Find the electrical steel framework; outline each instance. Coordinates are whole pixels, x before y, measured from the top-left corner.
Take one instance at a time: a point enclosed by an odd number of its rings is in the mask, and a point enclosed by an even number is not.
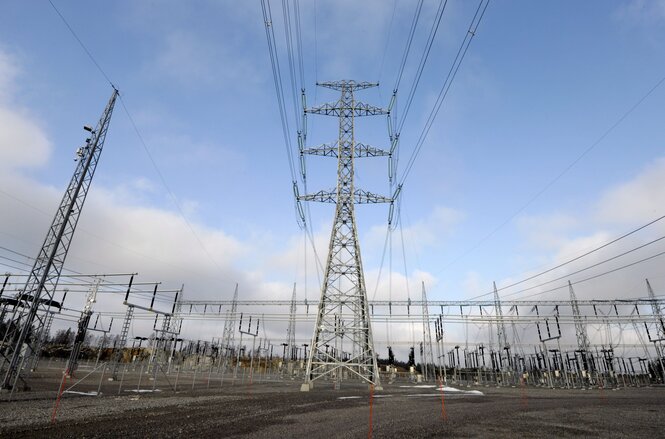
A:
[[[91,317],[93,313],[92,307],[96,300],[101,280],[97,279],[86,299],[86,303],[79,319],[78,324],[77,333],[75,337],[73,346],[65,371],[66,375],[73,375],[77,368],[78,364],[78,356],[85,340]]]
[[[320,301],[306,369],[306,376],[303,390],[309,390],[316,379],[333,378],[338,385],[343,376],[356,377],[379,388],[380,382],[373,340],[354,208],[355,204],[391,202],[389,198],[383,197],[355,187],[354,178],[354,158],[389,155],[375,148],[355,142],[355,117],[388,114],[388,111],[356,100],[354,95],[356,91],[379,86],[375,83],[342,80],[316,84],[322,87],[339,91],[341,95],[338,101],[305,110],[305,113],[335,116],[339,119],[338,139],[335,144],[304,150],[306,154],[336,157],[338,161],[336,190],[318,192],[301,196],[299,200],[327,202],[336,204]]]
[[[13,390],[20,379],[27,388],[27,383],[22,375],[24,364],[30,364],[30,359],[38,353],[37,345],[43,334],[52,307],[60,308],[61,304],[55,301],[54,296],[72,238],[104,145],[111,117],[119,90],[114,88],[111,96],[96,127],[85,127],[91,134],[85,145],[77,150],[77,166],[32,268],[22,291],[17,299],[21,306],[15,306],[11,321],[2,339],[1,362],[0,368],[1,388]]]

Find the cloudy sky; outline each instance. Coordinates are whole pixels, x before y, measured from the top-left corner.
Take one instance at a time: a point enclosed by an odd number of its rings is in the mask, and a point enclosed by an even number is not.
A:
[[[75,166],[75,150],[86,138],[81,126],[96,123],[112,91],[104,74],[119,88],[128,111],[117,104],[101,160],[65,267],[84,273],[139,273],[142,281],[161,281],[164,289],[185,287],[187,299],[231,299],[236,281],[243,298],[290,298],[294,281],[300,298],[318,299],[319,278],[312,248],[297,225],[289,170],[260,1],[53,1],[105,74],[96,67],[47,0],[0,4],[0,247],[0,270],[19,274],[29,261],[11,252],[35,255]],[[535,1],[491,1],[442,107],[404,183],[399,220],[385,253],[387,206],[359,206],[357,216],[369,298],[417,299],[424,280],[430,299],[465,299],[489,293],[495,280],[499,289],[576,257],[665,214],[665,122],[665,1]],[[358,100],[387,107],[396,80],[417,1],[300,1],[304,82],[308,106],[338,99],[334,92],[315,87],[315,81],[345,79],[380,81],[380,87],[357,93]],[[449,0],[409,111],[405,103],[439,3],[427,0],[423,7],[398,93],[395,114],[405,118],[400,145],[399,175],[401,179],[477,6],[476,2]],[[626,265],[665,251],[662,240],[587,270],[576,272],[660,238],[665,232],[665,221],[659,221],[625,239],[559,269],[500,292],[505,298],[523,298]],[[664,257],[658,257],[576,285],[579,298],[644,297],[644,279],[649,277],[657,293],[665,288]],[[291,147],[295,155],[296,132],[281,2],[270,3],[285,95]],[[387,159],[376,158],[357,161],[357,185],[388,196]],[[311,205],[311,229],[318,257],[325,258],[333,211],[331,205]],[[335,164],[331,158],[307,158],[309,192],[334,186]],[[385,118],[365,118],[356,122],[356,139],[380,147],[389,146]],[[335,141],[336,121],[313,116],[308,119],[308,145]],[[534,297],[567,297],[566,288]],[[82,293],[70,305],[83,302]]]

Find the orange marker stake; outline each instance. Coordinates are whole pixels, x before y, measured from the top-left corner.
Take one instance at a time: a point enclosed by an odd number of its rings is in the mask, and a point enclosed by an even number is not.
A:
[[[442,419],[447,422],[447,415],[445,409],[444,394],[443,383],[441,379],[439,379],[439,383],[441,392],[441,411]]]
[[[374,385],[372,384],[371,383],[370,387],[369,406],[370,404],[369,417],[369,424],[368,435],[368,439],[372,439],[373,421],[372,417],[373,415],[373,399]]]
[[[601,379],[599,381],[599,394],[601,401],[606,402],[607,400],[606,393],[605,395],[604,388],[604,381],[605,380]]]
[[[55,424],[56,420],[57,411],[59,406],[60,401],[64,388],[66,382],[66,378],[69,372],[70,371],[65,371],[65,372],[62,379],[61,384],[56,401],[52,415],[51,422],[51,424]]]
[[[524,377],[520,377],[521,391],[521,404],[523,409],[526,409],[528,405],[526,390]]]

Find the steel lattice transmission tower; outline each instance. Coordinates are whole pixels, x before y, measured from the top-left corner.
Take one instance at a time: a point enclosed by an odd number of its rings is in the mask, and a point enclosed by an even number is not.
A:
[[[382,115],[389,114],[387,110],[356,101],[354,95],[355,91],[378,86],[374,83],[344,80],[316,84],[322,87],[340,91],[341,95],[339,101],[304,110],[308,113],[339,117],[339,132],[337,142],[302,151],[306,154],[337,157],[337,189],[300,196],[299,200],[327,202],[336,204],[320,301],[306,369],[306,378],[302,390],[310,390],[315,380],[325,377],[335,378],[338,384],[344,374],[379,387],[380,381],[372,336],[365,284],[356,224],[354,206],[363,203],[388,203],[392,200],[354,187],[354,159],[362,157],[389,156],[388,152],[356,142],[354,135],[354,119],[359,116]]]
[[[431,329],[429,316],[428,301],[424,282],[422,282],[422,303],[423,325],[423,353],[422,357],[424,378],[427,382],[430,378],[435,380],[436,368],[433,357],[432,346]],[[430,375],[427,370],[431,367],[434,372]]]
[[[651,305],[652,309],[652,316],[656,319],[657,333],[656,341],[665,341],[665,322],[663,316],[662,310],[648,279],[646,279],[647,288],[649,301]]]
[[[495,282],[493,282],[494,294],[495,309],[497,324],[497,329],[498,353],[500,359],[502,355],[502,351],[506,352],[507,357],[507,361],[510,362],[510,345],[508,341],[507,336],[502,308],[499,294]]]
[[[85,145],[77,150],[77,166],[57,211],[23,289],[17,298],[19,304],[14,309],[11,323],[3,338],[2,343],[6,348],[1,351],[0,376],[2,380],[0,387],[4,389],[14,389],[17,381],[21,379],[27,387],[27,383],[21,376],[23,365],[30,364],[30,358],[37,352],[36,345],[45,327],[51,306],[57,306],[53,299],[73,235],[103,148],[118,92],[115,88],[95,129],[85,127],[91,134]]]
[[[228,366],[233,355],[234,331],[236,324],[238,293],[238,284],[236,284],[230,310],[227,310],[226,318],[223,332],[221,349],[223,349],[223,359],[219,365],[223,375],[225,373]]]
[[[290,307],[289,320],[289,324],[287,330],[287,350],[290,360],[297,360],[297,348],[295,340],[296,322],[296,313],[297,309],[296,302],[297,299],[296,294],[296,286],[294,282],[291,302]]]
[[[583,319],[580,311],[578,301],[572,285],[570,281],[568,281],[571,304],[575,326],[578,350],[582,360],[582,369],[586,372],[594,369],[592,358],[589,354],[590,348],[590,344],[587,332],[586,323]]]
[[[657,300],[654,292],[648,279],[646,279],[646,283],[648,292],[648,296],[652,309],[652,316],[656,319],[655,323],[657,327],[656,337],[652,339],[648,325],[645,321],[645,327],[650,341],[653,342],[660,367],[660,371],[663,378],[663,382],[665,382],[665,367],[663,361],[663,343],[665,340],[665,324],[661,307]]]

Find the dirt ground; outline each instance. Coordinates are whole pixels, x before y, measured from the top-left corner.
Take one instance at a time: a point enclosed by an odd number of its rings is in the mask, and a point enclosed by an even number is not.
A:
[[[33,377],[33,391],[16,393],[10,402],[6,394],[0,396],[0,437],[99,438],[134,437],[233,437],[272,438],[283,437],[332,438],[368,437],[371,417],[371,435],[376,438],[493,437],[499,438],[530,437],[663,437],[665,388],[578,389],[467,387],[452,386],[464,391],[481,391],[482,395],[445,390],[442,408],[441,392],[435,386],[417,385],[406,382],[384,385],[384,390],[373,394],[371,408],[368,386],[346,385],[335,391],[330,383],[317,384],[310,392],[300,392],[300,381],[269,380],[264,377],[232,383],[229,375],[223,383],[217,375],[180,375],[177,393],[173,391],[176,376],[158,378],[156,383],[141,375],[142,385],[138,385],[139,372],[127,371],[121,388],[118,382],[109,382],[98,370],[73,389],[85,393],[95,392],[101,382],[101,396],[65,392],[60,403],[55,424],[51,422],[59,381],[57,373],[47,371]]]

